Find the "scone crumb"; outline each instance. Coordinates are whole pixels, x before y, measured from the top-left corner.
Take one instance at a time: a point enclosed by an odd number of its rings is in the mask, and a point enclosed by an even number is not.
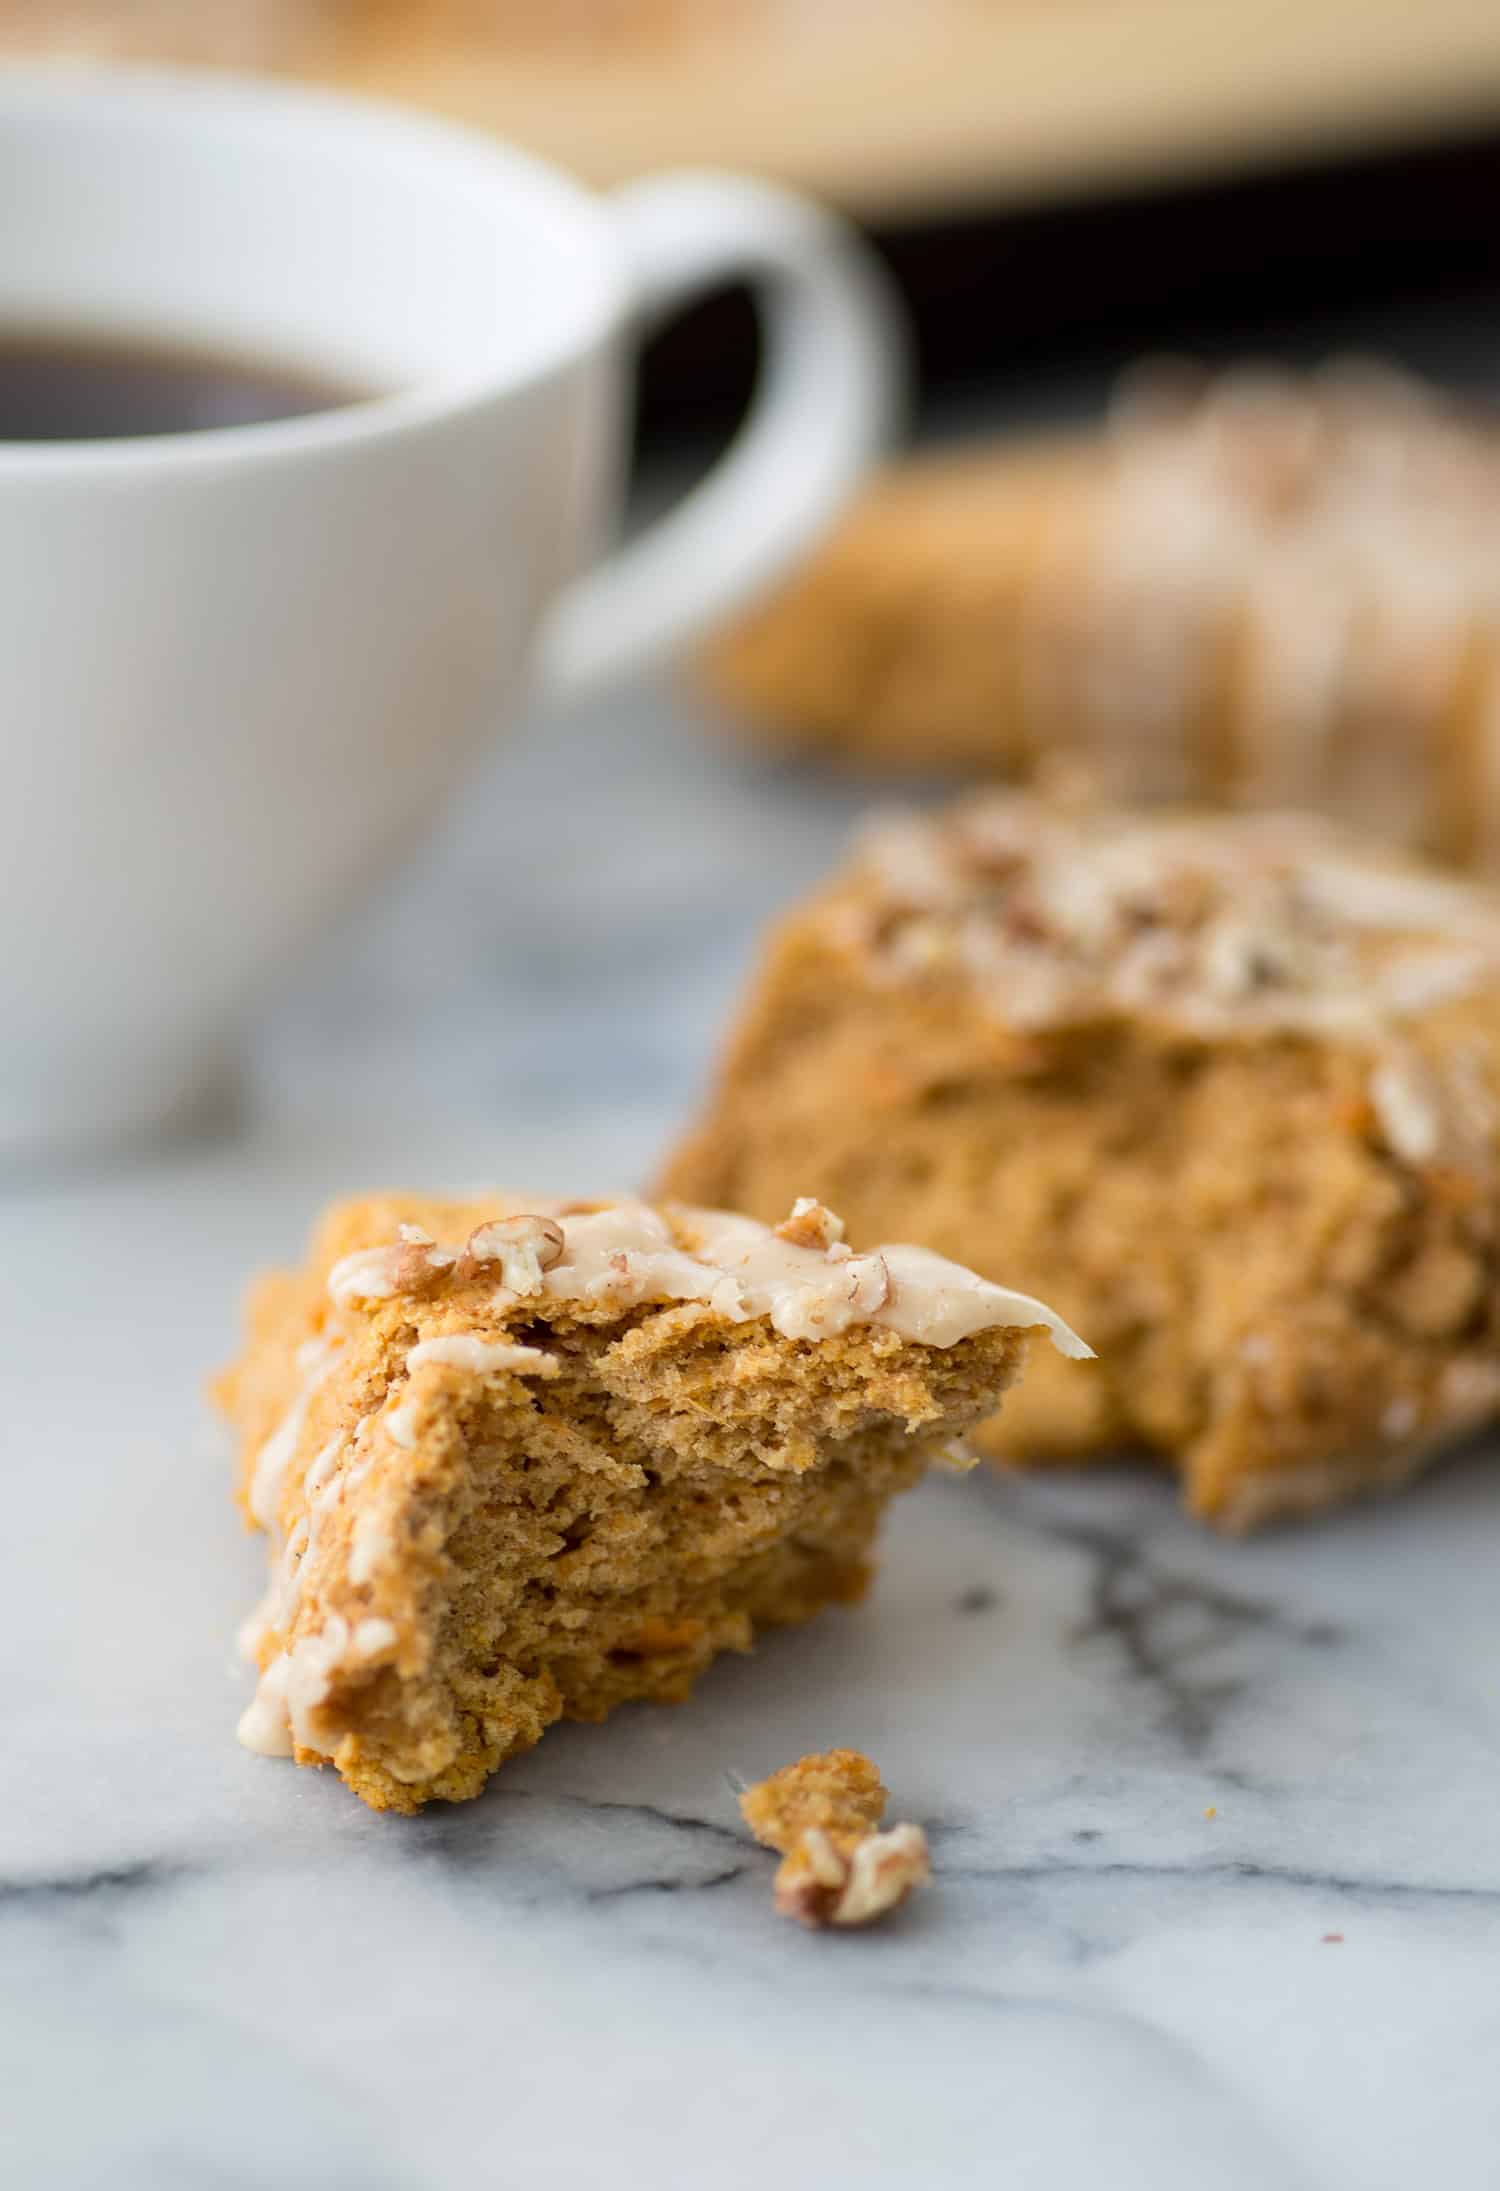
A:
[[[776,1910],[812,1928],[860,1926],[885,1915],[930,1878],[928,1846],[923,1829],[910,1823],[879,1831],[888,1796],[873,1763],[857,1751],[839,1750],[805,1757],[744,1791],[740,1809],[758,1841],[783,1853],[773,1892]]]
[[[873,1762],[859,1752],[841,1749],[808,1755],[744,1790],[740,1802],[743,1816],[758,1842],[786,1854],[805,1830],[812,1827],[839,1834],[857,1834],[875,1831],[884,1816],[888,1796]]]

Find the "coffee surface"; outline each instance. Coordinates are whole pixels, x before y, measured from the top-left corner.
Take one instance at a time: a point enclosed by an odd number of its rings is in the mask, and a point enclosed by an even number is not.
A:
[[[330,377],[230,349],[197,348],[171,341],[86,335],[66,330],[0,327],[0,442],[73,441],[187,433],[289,419],[343,407],[375,393]]]

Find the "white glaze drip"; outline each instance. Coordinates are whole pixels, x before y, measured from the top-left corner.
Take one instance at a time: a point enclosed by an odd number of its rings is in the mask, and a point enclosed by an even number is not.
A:
[[[1092,1351],[1052,1310],[1033,1298],[986,1281],[965,1268],[916,1245],[884,1245],[872,1255],[847,1258],[787,1242],[753,1220],[732,1213],[684,1211],[684,1218],[694,1231],[700,1262],[731,1279],[740,1303],[737,1320],[764,1314],[785,1337],[813,1339],[834,1336],[863,1321],[879,1325],[912,1342],[946,1349],[991,1327],[1045,1328],[1059,1352],[1076,1359],[1091,1358]],[[888,1283],[880,1294],[871,1282],[875,1265],[883,1266]],[[722,1278],[707,1297],[722,1306]]]
[[[339,1350],[339,1342],[311,1339],[297,1349],[296,1364],[302,1380],[287,1413],[259,1451],[251,1471],[246,1501],[252,1516],[262,1527],[272,1527],[277,1517],[282,1487],[299,1441],[311,1398],[330,1372]]]
[[[660,1214],[644,1205],[625,1202],[600,1211],[564,1219],[564,1248],[560,1260],[544,1274],[544,1297],[557,1302],[601,1300],[620,1307],[646,1300],[700,1300],[706,1298],[704,1264],[677,1247],[671,1230]]]
[[[1215,377],[1158,371],[1154,390],[1132,375],[1116,408],[1115,434],[1093,487],[1052,514],[1023,607],[1019,672],[1023,704],[1038,736],[1056,735],[1106,789],[1140,800],[1223,798],[1234,804],[1328,805],[1399,841],[1423,843],[1435,818],[1434,781],[1445,774],[1465,804],[1480,860],[1492,866],[1500,838],[1500,771],[1482,747],[1475,765],[1439,755],[1442,728],[1460,705],[1477,635],[1493,680],[1500,588],[1494,545],[1500,445],[1491,425],[1393,372],[1348,361],[1303,378],[1251,368]]]
[[[471,1334],[452,1334],[419,1342],[407,1352],[406,1365],[409,1373],[429,1364],[457,1367],[478,1374],[506,1372],[541,1374],[557,1371],[556,1357],[539,1348],[502,1341],[488,1341]]]
[[[259,1679],[254,1696],[237,1724],[237,1738],[245,1748],[264,1756],[287,1757],[292,1756],[293,1746],[287,1703],[287,1687],[290,1676],[290,1666],[286,1655],[281,1655],[269,1665]]]
[[[400,1289],[395,1259],[387,1246],[355,1250],[339,1260],[330,1270],[327,1281],[327,1291],[335,1305],[344,1306],[355,1300],[375,1300],[393,1297]]]
[[[1060,1352],[1082,1359],[1092,1351],[1052,1311],[1030,1297],[988,1283],[962,1267],[917,1247],[883,1247],[870,1255],[852,1256],[836,1242],[829,1250],[789,1242],[755,1220],[728,1213],[685,1208],[675,1212],[694,1246],[684,1251],[662,1214],[642,1204],[621,1203],[608,1210],[564,1219],[565,1247],[560,1261],[546,1273],[544,1291],[548,1300],[626,1306],[652,1301],[702,1301],[737,1324],[763,1314],[787,1338],[813,1340],[835,1337],[858,1323],[877,1323],[914,1342],[947,1348],[989,1327],[1045,1328]]]
[[[404,1401],[400,1405],[387,1409],[381,1418],[387,1435],[394,1444],[406,1451],[414,1450],[416,1443],[415,1412],[411,1401]]]
[[[1169,817],[1074,813],[1017,794],[979,801],[945,818],[887,822],[867,840],[863,871],[874,891],[843,898],[830,910],[830,936],[868,958],[871,979],[897,985],[960,972],[1003,1022],[1041,1029],[1124,1013],[1211,1036],[1286,1030],[1373,1040],[1400,1018],[1500,981],[1500,911],[1483,891],[1372,858],[1362,859],[1341,831],[1297,815]],[[924,878],[920,904],[906,896],[906,879],[915,869]]]

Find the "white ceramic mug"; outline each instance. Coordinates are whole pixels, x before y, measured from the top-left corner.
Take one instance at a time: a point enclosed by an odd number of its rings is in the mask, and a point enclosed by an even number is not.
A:
[[[427,819],[528,680],[565,692],[657,658],[768,581],[826,522],[884,437],[900,348],[887,290],[846,228],[784,192],[728,176],[668,175],[601,202],[523,154],[398,111],[260,84],[169,71],[0,69],[0,326],[137,333],[307,366],[382,393],[350,407],[263,425],[118,441],[0,445],[0,1153],[110,1136],[169,1119],[220,1074],[259,988]],[[732,275],[750,279],[764,306],[768,361],[747,427],[707,481],[621,552],[607,552],[619,508],[632,348],[642,323]]]

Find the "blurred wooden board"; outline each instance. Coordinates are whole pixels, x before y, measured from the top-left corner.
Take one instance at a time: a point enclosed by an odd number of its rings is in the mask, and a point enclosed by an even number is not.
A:
[[[919,218],[961,206],[1005,207],[1423,140],[1500,121],[1500,0],[864,0],[711,0],[633,25],[618,6],[614,27],[591,43],[580,24],[587,6],[559,7],[574,27],[548,33],[545,3],[510,33],[460,34],[452,7],[393,0],[357,33],[346,29],[327,75],[348,87],[406,100],[509,136],[604,186],[665,165],[741,166],[805,187],[870,218]]]

